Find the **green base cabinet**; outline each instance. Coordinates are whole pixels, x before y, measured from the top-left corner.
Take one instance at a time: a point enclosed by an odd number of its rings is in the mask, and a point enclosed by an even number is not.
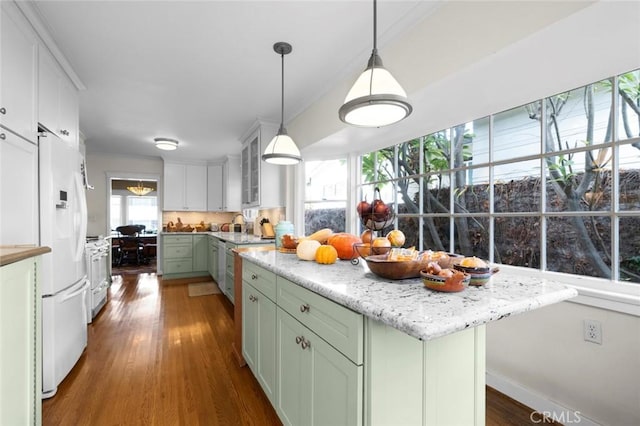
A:
[[[274,302],[247,282],[243,281],[242,301],[243,305],[243,355],[246,361],[272,405],[275,405],[276,399],[276,306]]]
[[[207,235],[190,235],[184,234],[172,235],[162,234],[163,278],[165,279],[185,278],[206,275],[208,272],[208,260],[209,262],[208,250]]]
[[[362,425],[363,367],[356,365],[317,335],[303,325],[279,307],[277,311],[278,373],[278,394],[276,410],[284,425]]]
[[[38,257],[33,257],[0,267],[0,379],[0,425],[41,425],[42,388],[41,375],[41,294],[37,279],[40,261]]]

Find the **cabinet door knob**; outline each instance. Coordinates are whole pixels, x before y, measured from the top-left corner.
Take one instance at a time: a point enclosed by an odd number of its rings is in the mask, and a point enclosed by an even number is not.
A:
[[[259,299],[258,298],[251,294],[249,297],[249,300],[253,302],[255,302]]]
[[[302,342],[303,338],[301,336],[297,336],[295,340],[296,342],[296,344],[300,344]]]
[[[302,338],[301,347],[304,350],[310,347],[310,343],[309,341]]]
[[[60,132],[62,135],[67,136],[69,135],[69,131],[68,131],[64,129],[63,128]]]
[[[256,274],[252,274],[251,277],[252,280],[257,280],[258,276]]]
[[[5,133],[0,133],[0,138],[1,140],[5,140],[6,138],[6,137]]]
[[[6,113],[6,108],[2,107],[0,109],[0,114],[5,115]]]
[[[310,311],[310,307],[309,304],[304,304],[300,306],[300,312],[305,313],[303,312],[308,312]]]

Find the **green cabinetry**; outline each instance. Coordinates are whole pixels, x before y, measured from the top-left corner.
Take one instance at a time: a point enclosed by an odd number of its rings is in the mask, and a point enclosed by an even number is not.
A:
[[[296,285],[250,262],[243,262],[243,356],[285,425],[359,425],[363,423],[363,316]]]
[[[194,235],[182,234],[172,235],[162,234],[163,275],[165,279],[183,278],[197,276],[206,275],[208,268],[208,247],[206,235]]]
[[[39,257],[34,257],[0,267],[0,379],[0,425],[41,425],[41,396],[42,392],[41,373],[41,294],[37,279],[39,266]]]
[[[375,319],[366,317],[278,275],[244,257],[243,262],[243,309],[242,330],[243,356],[285,425],[422,425],[485,425],[485,326],[481,325],[428,341],[421,341]]]
[[[208,236],[208,271],[210,276],[215,280],[216,280],[218,268],[218,239],[212,236]]]
[[[272,405],[276,405],[276,367],[277,363],[276,352],[276,303],[246,281],[243,281],[243,291],[242,295],[243,315],[242,327],[243,341],[243,356],[257,379]]]

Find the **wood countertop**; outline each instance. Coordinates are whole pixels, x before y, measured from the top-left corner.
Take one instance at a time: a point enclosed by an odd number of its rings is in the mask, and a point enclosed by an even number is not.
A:
[[[0,246],[0,266],[2,266],[23,260],[32,257],[51,252],[50,248],[45,246],[23,245],[8,245],[4,246]]]

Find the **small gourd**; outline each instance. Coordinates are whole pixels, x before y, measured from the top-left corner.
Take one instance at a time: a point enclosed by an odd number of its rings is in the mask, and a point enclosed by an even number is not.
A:
[[[317,263],[324,264],[334,264],[336,261],[338,256],[337,251],[333,246],[329,245],[321,245],[317,250],[315,254],[315,259]]]
[[[299,243],[296,249],[296,253],[298,257],[303,260],[313,261],[315,258],[316,252],[321,245],[318,241],[314,240],[303,240],[299,242]]]

